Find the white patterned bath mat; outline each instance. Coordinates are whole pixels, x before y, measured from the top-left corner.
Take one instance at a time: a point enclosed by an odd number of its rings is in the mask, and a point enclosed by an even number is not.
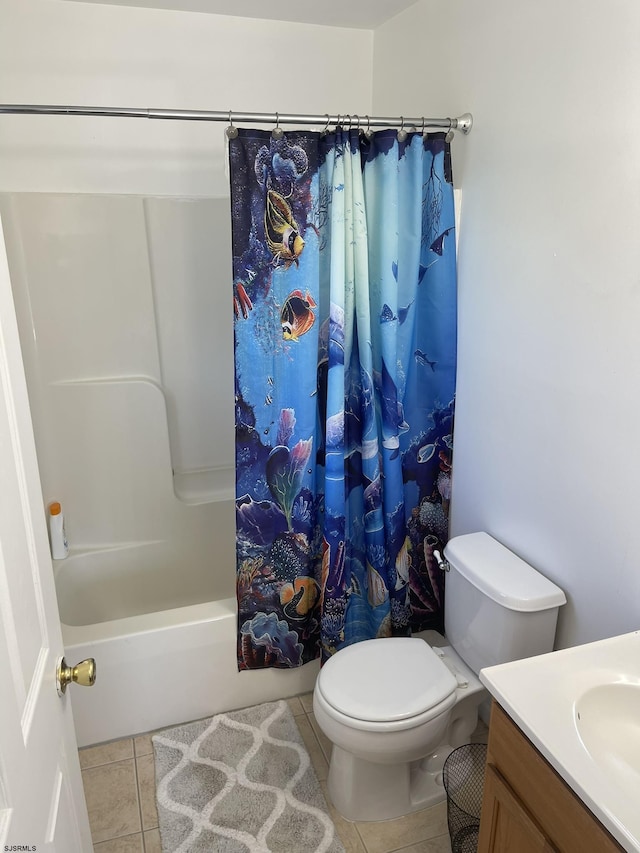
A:
[[[331,853],[344,853],[344,848],[337,836],[315,773],[288,704],[283,700],[232,712],[167,730],[153,736],[159,824],[163,853]]]

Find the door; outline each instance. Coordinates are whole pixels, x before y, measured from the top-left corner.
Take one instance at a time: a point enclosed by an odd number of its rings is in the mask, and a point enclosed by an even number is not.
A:
[[[50,853],[88,853],[92,848],[68,691],[60,698],[56,685],[56,668],[63,651],[33,435],[2,230],[0,226],[0,850],[25,850]]]

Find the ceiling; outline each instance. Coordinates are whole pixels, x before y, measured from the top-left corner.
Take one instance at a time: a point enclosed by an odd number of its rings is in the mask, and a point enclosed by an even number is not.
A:
[[[322,0],[318,2],[305,1],[294,3],[288,0],[218,0],[107,0],[110,5],[153,8],[236,16],[249,18],[277,20],[319,25],[368,29],[372,29],[414,4],[417,0]],[[106,0],[71,0],[71,2],[83,2],[104,3]]]

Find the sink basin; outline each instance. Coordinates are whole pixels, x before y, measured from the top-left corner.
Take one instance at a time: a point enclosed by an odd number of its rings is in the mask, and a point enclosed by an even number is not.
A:
[[[591,688],[584,693],[575,704],[576,727],[585,748],[604,773],[608,775],[614,783],[632,786],[637,791],[640,787],[640,684],[610,683]]]
[[[640,789],[640,630],[631,633],[481,670],[480,680],[551,765],[598,818],[625,850],[640,853],[640,810],[638,796]]]

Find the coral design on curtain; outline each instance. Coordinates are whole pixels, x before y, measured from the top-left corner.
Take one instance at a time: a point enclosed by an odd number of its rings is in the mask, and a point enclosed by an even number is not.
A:
[[[402,142],[391,129],[367,136],[338,129],[332,134],[290,132],[277,141],[267,131],[243,130],[230,143],[235,335],[238,668],[295,667],[360,640],[443,626],[443,581],[432,552],[447,542],[451,478],[456,349],[456,289],[453,193],[449,146],[442,134],[411,134]]]

